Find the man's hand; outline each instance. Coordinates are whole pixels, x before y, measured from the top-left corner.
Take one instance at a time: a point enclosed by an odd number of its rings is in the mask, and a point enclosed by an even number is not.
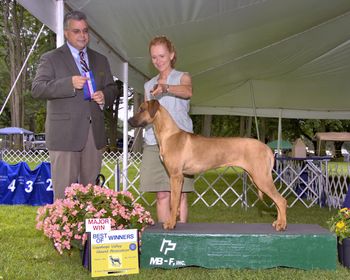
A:
[[[92,96],[92,100],[94,100],[97,104],[102,105],[106,104],[105,103],[104,95],[102,91],[96,91]]]
[[[74,88],[77,89],[82,89],[85,83],[89,78],[82,76],[72,76],[72,83]]]

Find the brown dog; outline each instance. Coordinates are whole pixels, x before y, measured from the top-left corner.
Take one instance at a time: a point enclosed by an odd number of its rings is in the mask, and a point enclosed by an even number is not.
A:
[[[243,168],[249,175],[252,181],[258,189],[261,198],[263,192],[271,198],[276,205],[278,214],[277,220],[272,223],[277,231],[285,230],[287,225],[286,214],[287,202],[278,192],[273,182],[272,174],[272,170],[274,162],[274,157],[270,148],[258,140],[247,138],[230,137],[225,138],[213,137],[205,137],[186,132],[180,129],[165,108],[156,100],[151,100],[141,104],[139,110],[133,117],[128,120],[129,124],[133,127],[144,127],[152,122],[160,150],[160,156],[167,170],[170,177],[171,201],[171,217],[163,225],[164,229],[173,229],[176,225],[177,211],[179,207],[181,191],[184,178],[184,174],[193,175],[210,169],[227,166],[237,166]]]

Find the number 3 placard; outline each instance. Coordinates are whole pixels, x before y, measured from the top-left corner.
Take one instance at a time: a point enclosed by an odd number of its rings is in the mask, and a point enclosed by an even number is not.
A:
[[[0,204],[27,204],[36,206],[50,204],[53,202],[53,191],[50,170],[50,163],[44,162],[39,165],[33,170],[30,169],[26,162],[22,162],[14,165],[10,165],[0,160]]]

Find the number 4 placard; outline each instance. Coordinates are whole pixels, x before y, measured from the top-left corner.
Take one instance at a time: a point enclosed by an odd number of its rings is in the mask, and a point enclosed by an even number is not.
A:
[[[41,163],[35,170],[31,170],[27,164],[23,162],[14,165],[10,165],[0,160],[0,204],[28,204],[36,206],[53,203],[53,190],[50,169],[50,164],[46,162]]]

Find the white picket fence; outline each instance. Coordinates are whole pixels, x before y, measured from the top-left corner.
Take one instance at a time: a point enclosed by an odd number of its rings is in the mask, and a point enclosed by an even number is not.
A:
[[[350,179],[350,163],[345,163],[339,166],[335,163],[330,163],[328,159],[321,158],[304,160],[297,160],[290,158],[284,159],[277,159],[273,173],[275,184],[279,191],[288,201],[289,208],[299,203],[308,208],[315,205],[326,206],[330,208],[341,208],[344,200],[349,189]],[[254,207],[259,200],[257,191],[255,187],[250,181],[246,173],[239,168],[231,167],[226,167],[199,174],[195,178],[195,190],[193,194],[192,205],[202,203],[208,207],[212,207],[220,203],[228,207],[239,204],[243,207]],[[151,206],[155,203],[155,196],[140,192],[139,188],[140,166],[142,159],[142,154],[138,153],[128,153],[128,170],[126,178],[127,186],[123,186],[122,182],[123,174],[122,160],[123,156],[121,152],[105,152],[103,156],[103,165],[102,172],[106,178],[105,185],[116,190],[127,190],[133,193],[136,200]],[[14,150],[3,150],[1,153],[1,159],[11,164],[23,161],[34,163],[39,163],[43,161],[49,161],[48,152],[38,152]],[[268,206],[273,207],[272,203],[263,202]]]

